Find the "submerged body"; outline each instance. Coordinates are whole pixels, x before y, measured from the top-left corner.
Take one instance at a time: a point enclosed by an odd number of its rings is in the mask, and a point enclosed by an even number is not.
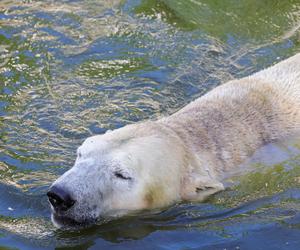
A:
[[[224,175],[241,164],[244,160],[265,144],[300,132],[300,53],[274,66],[248,77],[237,80],[231,81],[218,87],[188,105],[174,114],[155,121],[149,121],[127,126],[104,134],[88,138],[78,150],[78,156],[73,167],[57,180],[52,186],[48,194],[52,207],[54,223],[61,225],[70,221],[74,221],[82,223],[94,221],[99,218],[119,216],[139,210],[163,207],[182,200],[201,200],[214,193],[224,189],[222,182]]]
[[[214,89],[202,97],[196,100],[174,114],[158,121],[167,126],[176,132],[184,142],[187,148],[194,154],[200,157],[206,156],[206,160],[210,168],[214,169],[218,178],[222,178],[222,173],[236,167],[257,149],[263,145],[299,132],[300,128],[300,54],[271,67],[246,78],[231,81]]]

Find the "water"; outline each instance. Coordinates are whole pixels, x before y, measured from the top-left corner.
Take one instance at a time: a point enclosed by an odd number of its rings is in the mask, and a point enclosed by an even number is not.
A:
[[[122,218],[113,222],[73,231],[58,230],[52,226],[45,192],[52,181],[72,166],[77,146],[89,135],[97,134],[135,122],[172,113],[187,103],[223,82],[250,74],[299,52],[300,1],[293,0],[279,1],[243,0],[239,1],[197,0],[174,1],[170,0],[102,0],[66,1],[51,0],[35,1],[1,0],[0,5],[0,216],[0,249],[62,249],[66,248],[79,249],[293,249],[300,249],[300,140],[276,145],[253,157],[247,164],[253,168],[241,177],[235,177],[228,180],[228,189],[216,195],[204,203],[190,203],[178,204],[159,213]]]

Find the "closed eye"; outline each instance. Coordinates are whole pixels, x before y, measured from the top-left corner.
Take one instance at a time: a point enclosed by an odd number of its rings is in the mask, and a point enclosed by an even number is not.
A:
[[[115,177],[125,180],[132,180],[132,178],[128,176],[127,176],[122,173],[118,171],[114,172]]]

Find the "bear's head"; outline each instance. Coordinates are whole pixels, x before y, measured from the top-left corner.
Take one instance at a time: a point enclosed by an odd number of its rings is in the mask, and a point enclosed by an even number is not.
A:
[[[73,167],[54,182],[47,193],[52,209],[52,221],[57,227],[72,224],[85,224],[94,222],[99,219],[108,219],[132,213],[138,211],[165,207],[177,201],[184,200],[202,200],[211,194],[223,189],[223,185],[214,179],[210,170],[206,167],[207,161],[190,152],[181,138],[172,129],[156,122],[146,122],[127,126],[101,135],[87,138],[77,151],[77,158]]]
[[[72,222],[85,223],[92,222],[100,218],[107,218],[114,217],[145,209],[151,209],[166,206],[180,199],[180,185],[184,162],[184,152],[177,139],[152,122],[126,126],[102,135],[98,135],[87,138],[77,151],[77,158],[73,167],[54,182],[50,188],[48,195],[52,210],[52,221],[59,226]]]

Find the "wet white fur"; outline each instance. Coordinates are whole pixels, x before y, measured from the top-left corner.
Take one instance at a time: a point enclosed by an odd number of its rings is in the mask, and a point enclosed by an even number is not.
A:
[[[81,221],[103,217],[108,217],[121,215],[138,210],[163,207],[182,200],[201,200],[214,193],[223,189],[222,179],[225,173],[238,166],[257,149],[267,143],[297,133],[300,128],[300,57],[299,54],[274,66],[248,77],[223,84],[193,102],[171,116],[162,118],[156,121],[149,121],[127,126],[107,133],[103,135],[97,135],[86,139],[84,143],[78,148],[78,156],[73,167],[58,179],[54,184],[70,191],[76,200],[74,207],[62,215]],[[121,172],[128,180],[121,179],[115,176],[115,172]]]

